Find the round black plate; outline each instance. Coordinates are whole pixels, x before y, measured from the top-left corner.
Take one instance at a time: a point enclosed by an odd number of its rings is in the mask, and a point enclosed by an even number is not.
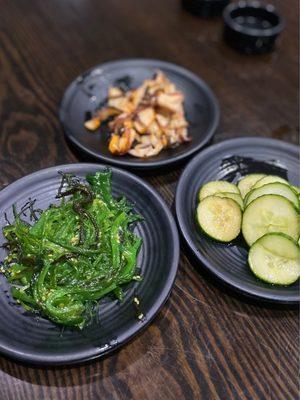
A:
[[[273,286],[256,279],[247,265],[247,257],[248,251],[246,246],[241,238],[230,245],[222,244],[209,239],[200,232],[195,217],[195,212],[197,205],[197,196],[199,189],[204,183],[214,180],[227,180],[234,183],[246,174],[258,172],[280,175],[296,185],[300,183],[298,158],[299,150],[296,146],[276,140],[251,137],[225,141],[210,147],[199,154],[188,164],[180,178],[176,194],[176,211],[179,225],[182,233],[188,245],[197,259],[220,279],[245,294],[268,301],[287,303],[295,303],[299,301],[299,287],[297,283],[287,287]]]
[[[10,294],[10,288],[3,276],[1,276],[0,297],[0,353],[27,363],[48,365],[71,364],[97,358],[109,353],[122,345],[148,325],[161,308],[169,296],[177,271],[179,255],[179,240],[175,222],[168,208],[157,192],[141,179],[125,171],[113,168],[113,193],[117,196],[124,194],[130,202],[134,204],[134,210],[144,216],[144,221],[138,223],[135,229],[137,234],[144,239],[137,263],[141,267],[143,280],[129,285],[123,302],[106,298],[100,303],[99,317],[81,331],[76,329],[62,328],[43,318],[33,316],[16,304]],[[14,202],[20,207],[29,197],[37,199],[37,207],[44,209],[54,202],[60,180],[58,171],[72,172],[83,178],[87,173],[105,169],[104,166],[92,164],[70,164],[42,170],[22,178],[1,191],[0,200],[0,227],[5,226],[4,211],[11,218],[11,207]],[[135,294],[141,299],[141,311],[146,315],[142,321],[137,319],[136,312],[132,301]],[[5,257],[5,251],[1,248],[0,261]],[[1,228],[0,245],[4,242]]]
[[[59,116],[68,139],[83,152],[100,160],[114,165],[142,169],[149,169],[174,164],[190,156],[206,144],[215,132],[219,121],[219,108],[217,100],[208,86],[198,77],[182,67],[169,63],[157,60],[145,59],[131,59],[127,60],[109,62],[91,69],[74,80],[66,90],[61,104]],[[138,87],[146,78],[152,77],[157,69],[162,70],[176,85],[185,95],[185,104],[186,116],[189,123],[189,133],[193,140],[176,148],[163,151],[157,156],[147,159],[140,159],[129,155],[119,156],[113,156],[108,150],[108,143],[109,133],[105,127],[94,133],[88,132],[84,127],[84,123],[99,106],[104,105],[109,85],[121,86],[125,89]]]

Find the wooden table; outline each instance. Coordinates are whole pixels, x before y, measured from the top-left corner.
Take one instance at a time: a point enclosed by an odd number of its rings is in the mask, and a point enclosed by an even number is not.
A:
[[[198,74],[213,88],[221,104],[221,122],[213,142],[246,135],[257,135],[276,138],[296,143],[298,139],[298,125],[297,76],[298,63],[297,0],[274,1],[285,15],[287,24],[276,52],[270,55],[256,57],[238,55],[222,42],[222,19],[201,20],[183,11],[178,0],[2,0],[0,11],[1,43],[0,106],[1,117],[0,150],[0,188],[35,170],[54,165],[82,161],[67,147],[57,115],[58,106],[65,88],[72,79],[93,65],[109,60],[130,57],[148,57],[161,59],[180,64]],[[222,287],[198,265],[189,260],[186,249],[182,248],[178,276],[169,301],[149,328],[114,355],[82,366],[57,369],[27,368],[4,358],[0,359],[0,400],[49,399],[150,399],[156,400],[187,399],[264,399],[285,400],[298,398],[298,314],[296,309],[255,304]],[[164,174],[158,173],[145,177],[162,195],[172,208],[176,185],[181,169]]]

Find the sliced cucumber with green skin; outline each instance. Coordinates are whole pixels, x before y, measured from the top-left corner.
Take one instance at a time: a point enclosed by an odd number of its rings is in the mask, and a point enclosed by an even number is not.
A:
[[[255,189],[263,186],[264,185],[271,183],[279,182],[280,183],[284,183],[288,185],[289,185],[289,182],[285,179],[278,176],[272,175],[267,175],[259,180],[252,188],[253,189]]]
[[[270,194],[274,194],[282,196],[286,198],[292,202],[295,206],[297,209],[299,206],[299,202],[297,194],[291,189],[291,187],[283,183],[280,183],[276,182],[274,183],[270,183],[262,186],[256,189],[251,190],[248,194],[245,199],[245,207],[246,207],[254,200],[259,197],[263,195]]]
[[[223,198],[215,196],[208,196],[199,203],[197,210],[197,220],[203,232],[213,239],[227,243],[232,241],[239,235],[241,227],[242,217],[242,212],[240,207],[234,200],[227,198]]]
[[[293,185],[291,186],[294,191],[298,194],[299,197],[300,194],[300,187],[299,186],[295,186]]]
[[[227,192],[240,194],[239,190],[236,185],[226,181],[220,181],[222,180],[218,181],[212,181],[207,183],[202,186],[199,192],[199,200],[201,201],[205,198],[209,196],[215,195],[216,193]]]
[[[299,235],[299,231],[298,214],[297,210],[291,202],[284,197],[277,195],[271,194],[259,197],[250,203],[246,208],[243,215],[242,230],[243,235],[248,245],[250,246],[258,239],[267,233],[274,232],[287,234],[297,242]]]
[[[237,186],[240,191],[242,198],[244,198],[254,185],[261,179],[267,175],[263,174],[250,174],[248,175],[247,175],[239,181]]]
[[[229,198],[237,202],[241,209],[243,210],[244,208],[244,203],[242,198],[241,195],[240,195],[236,193],[224,192],[219,192],[221,193],[216,193],[215,196],[223,198]]]
[[[253,273],[262,280],[269,283],[281,285],[290,285],[299,279],[300,275],[300,250],[298,246],[291,238],[286,235],[278,233],[269,233],[260,238],[251,246],[248,257],[248,263]]]

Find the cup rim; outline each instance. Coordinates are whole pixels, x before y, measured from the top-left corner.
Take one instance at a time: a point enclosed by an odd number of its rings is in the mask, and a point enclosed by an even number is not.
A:
[[[272,4],[264,4],[258,1],[248,1],[242,0],[236,3],[231,3],[224,9],[223,13],[223,17],[225,24],[235,31],[249,36],[262,37],[270,37],[279,34],[283,29],[285,24],[284,19],[281,15]],[[240,9],[244,9],[246,8],[259,9],[267,11],[267,13],[275,15],[278,19],[278,23],[270,28],[266,29],[262,29],[246,27],[239,24],[235,21],[232,17],[233,12]]]

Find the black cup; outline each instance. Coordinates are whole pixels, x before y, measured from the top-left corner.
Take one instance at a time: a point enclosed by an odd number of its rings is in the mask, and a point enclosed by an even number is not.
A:
[[[269,52],[274,49],[275,42],[278,36],[281,32],[284,26],[283,18],[280,15],[275,9],[273,5],[265,5],[257,1],[238,1],[240,2],[230,4],[226,7],[223,13],[223,17],[225,25],[224,32],[224,39],[233,48],[240,52],[250,54],[260,54]]]
[[[210,17],[221,16],[224,9],[228,4],[230,0],[182,0],[182,4],[185,9],[191,13],[198,16],[207,18]]]

